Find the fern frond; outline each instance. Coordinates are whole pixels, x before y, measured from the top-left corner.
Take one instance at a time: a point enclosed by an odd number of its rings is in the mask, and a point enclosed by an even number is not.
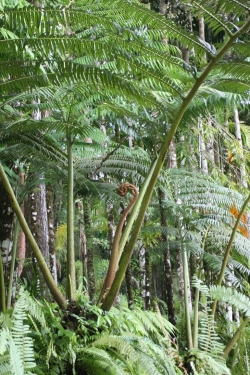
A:
[[[223,286],[211,286],[210,289],[210,293],[212,298],[217,300],[226,302],[232,306],[233,306],[238,309],[246,315],[244,316],[250,317],[250,298],[247,296],[239,292],[232,288],[227,288]]]

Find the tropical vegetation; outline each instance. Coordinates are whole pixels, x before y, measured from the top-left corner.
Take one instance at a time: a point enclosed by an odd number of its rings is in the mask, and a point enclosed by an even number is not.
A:
[[[250,374],[249,223],[249,168],[250,8],[247,0],[188,1],[64,0],[45,1],[3,0],[0,6],[0,248],[0,374],[138,374]]]

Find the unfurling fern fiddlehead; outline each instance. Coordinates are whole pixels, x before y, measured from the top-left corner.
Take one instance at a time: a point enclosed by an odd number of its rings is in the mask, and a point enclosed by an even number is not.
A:
[[[123,226],[128,215],[131,210],[136,202],[138,198],[138,192],[136,188],[133,184],[127,183],[123,183],[125,184],[120,185],[118,189],[118,194],[121,196],[126,196],[129,190],[133,196],[128,207],[124,211],[121,217],[116,230],[114,240],[112,246],[110,259],[109,266],[107,274],[102,290],[99,300],[103,302],[105,298],[107,292],[110,288],[114,280],[118,264],[119,245],[122,233]]]

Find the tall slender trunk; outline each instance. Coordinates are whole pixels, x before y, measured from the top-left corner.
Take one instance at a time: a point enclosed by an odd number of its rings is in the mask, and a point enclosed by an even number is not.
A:
[[[145,302],[146,290],[146,282],[145,265],[145,252],[146,252],[145,248],[143,244],[140,245],[139,254],[139,258],[140,276],[140,286],[143,299]]]
[[[17,276],[20,277],[22,272],[25,259],[26,248],[25,235],[22,229],[20,228],[18,237],[17,250],[17,259],[18,263],[17,270]],[[20,171],[19,170],[19,174],[21,186],[25,185],[24,184],[24,174]],[[24,213],[24,200],[20,205],[23,215]]]
[[[180,245],[178,243],[176,250],[177,271],[178,285],[179,297],[181,302],[181,304],[184,299],[184,286],[183,271],[182,254]],[[179,238],[179,236],[177,236],[177,241]]]
[[[200,132],[199,135],[199,144],[200,162],[200,169],[203,174],[208,174],[208,165],[206,155],[206,148],[204,139],[203,124],[201,119],[199,119],[198,122],[198,127]]]
[[[48,239],[49,253],[50,267],[51,273],[56,284],[57,284],[57,275],[56,254],[55,238],[54,221],[54,203],[52,187],[51,185],[47,185],[47,191],[46,198],[47,208],[48,228]]]
[[[166,300],[168,311],[168,320],[174,325],[176,325],[176,320],[174,302],[173,279],[172,272],[172,268],[167,234],[163,232],[162,236],[162,240],[164,244],[164,252],[163,256],[164,264],[165,284],[166,294]],[[158,191],[160,211],[161,223],[162,227],[166,229],[167,230],[166,210],[163,203],[164,197],[164,193],[160,190]]]
[[[67,295],[70,301],[74,301],[76,298],[76,285],[75,262],[74,235],[74,175],[73,162],[74,164],[73,157],[73,138],[70,131],[70,127],[68,125],[67,134],[67,146],[68,168],[68,175],[67,208],[67,281],[66,285]]]
[[[208,155],[209,155],[209,160],[212,166],[214,167],[215,165],[215,155],[214,144],[214,140],[212,135],[210,135],[208,139],[206,147]],[[210,115],[209,114],[207,121],[207,126],[208,126],[211,131],[212,129],[212,120]]]
[[[248,187],[248,185],[246,179],[246,173],[245,164],[243,160],[243,147],[241,133],[239,115],[238,110],[235,106],[234,110],[234,114],[235,130],[236,139],[237,139],[239,146],[241,160],[240,167],[240,176],[242,185],[246,188]]]
[[[132,277],[130,264],[127,268],[125,276],[126,285],[127,291],[128,305],[129,309],[133,309],[134,304],[134,300],[132,284]]]
[[[84,216],[84,220],[85,230],[87,241],[87,270],[88,286],[88,290],[89,296],[92,301],[94,300],[96,288],[95,284],[95,280],[94,259],[94,250],[92,240],[92,231],[91,220],[90,213],[91,215],[90,201],[87,197],[83,201]]]
[[[79,229],[79,242],[80,240],[79,247],[79,258],[82,263],[82,268],[83,284],[87,289],[87,241],[85,233],[84,222],[83,208],[83,204],[82,200],[78,201],[77,205],[79,217],[78,225]]]
[[[151,265],[150,256],[148,250],[146,250],[145,255],[145,310],[150,310],[151,302],[151,277],[152,279],[151,270]]]
[[[0,179],[0,204],[1,208],[0,213],[0,243],[1,269],[0,292],[1,296],[0,301],[0,307],[3,312],[6,307],[6,289],[8,284],[9,278],[9,273],[12,254],[13,239],[14,219],[14,213],[9,200],[8,195],[5,190]]]
[[[39,183],[33,190],[29,195],[26,201],[25,206],[25,217],[33,236],[36,240],[38,246],[41,250],[41,252],[48,266],[49,266],[49,257],[48,234],[48,222],[47,218],[46,195],[46,188],[44,183]],[[26,248],[26,258],[32,258],[33,268],[26,265],[25,270],[24,277],[28,277],[29,281],[35,282],[34,273],[36,273],[37,279],[37,284],[32,286],[38,288],[44,294],[48,294],[48,289],[46,284],[44,283],[42,273],[38,270],[36,258],[34,257],[32,249],[29,243],[27,241]]]
[[[111,253],[111,250],[115,235],[115,231],[114,212],[114,207],[113,203],[109,200],[107,200],[106,203],[107,225],[108,223],[108,231],[109,249]]]
[[[220,135],[216,134],[213,145],[214,149],[214,155],[215,165],[220,169],[221,169],[220,156],[219,138],[219,136]]]

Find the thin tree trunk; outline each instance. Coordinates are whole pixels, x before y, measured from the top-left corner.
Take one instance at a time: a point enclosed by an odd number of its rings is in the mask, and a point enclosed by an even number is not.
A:
[[[145,266],[145,253],[146,251],[144,246],[143,243],[140,247],[139,252],[139,257],[140,275],[140,284],[142,296],[144,301],[145,301],[145,297],[146,293],[145,291],[146,287],[146,283]]]
[[[1,302],[2,300],[1,307],[2,311],[4,311],[6,306],[6,289],[8,284],[9,278],[9,273],[11,261],[12,253],[13,239],[14,217],[14,213],[9,200],[8,195],[5,190],[0,179],[0,204],[1,208],[0,213],[0,239],[1,265],[2,266],[1,273],[1,288],[0,292],[2,296],[1,297]]]
[[[90,213],[91,215],[90,203],[89,199],[85,198],[83,201],[84,216],[84,220],[85,230],[87,241],[87,267],[88,287],[88,291],[90,299],[91,300],[93,301],[95,294],[96,289],[95,284],[95,280],[94,259],[94,250],[92,242],[92,233],[91,220]]]
[[[75,262],[74,234],[74,172],[73,163],[74,165],[73,156],[73,138],[70,131],[70,127],[68,125],[67,132],[67,148],[68,168],[67,205],[67,280],[66,284],[67,296],[70,301],[75,301],[76,297],[76,285]]]
[[[25,235],[23,231],[20,226],[18,239],[17,250],[17,259],[18,263],[17,270],[17,276],[20,277],[22,272],[25,259],[26,248]],[[19,174],[21,185],[22,187],[24,184],[24,174],[20,171],[19,170]],[[24,213],[24,200],[20,205],[23,215]]]
[[[106,210],[108,227],[108,231],[109,247],[110,252],[111,252],[112,246],[114,239],[115,235],[115,231],[114,212],[114,207],[112,202],[108,200],[106,202]]]
[[[146,250],[145,255],[145,310],[150,310],[151,304],[151,267],[150,256],[148,250]]]
[[[234,111],[235,130],[235,132],[236,138],[238,142],[239,146],[240,154],[242,161],[241,159],[240,168],[240,176],[242,185],[246,188],[248,187],[246,179],[246,172],[245,165],[243,159],[243,147],[241,134],[240,125],[239,114],[237,109],[235,106]]]
[[[49,257],[48,234],[48,222],[47,218],[46,195],[46,188],[44,183],[39,183],[33,190],[29,195],[25,205],[25,217],[30,229],[33,236],[36,240],[38,246],[41,250],[41,252],[48,266],[49,266]],[[33,271],[31,267],[25,267],[25,272],[24,277],[26,276],[30,281],[34,281],[34,272],[38,278],[36,288],[37,286],[44,295],[48,293],[47,285],[43,281],[43,277],[39,269],[38,271],[36,257],[35,259],[31,246],[27,241],[26,250],[26,258],[31,258],[33,263]]]
[[[126,286],[127,290],[128,306],[129,309],[133,309],[134,304],[134,300],[132,284],[132,280],[131,269],[130,264],[127,268],[125,276]]]
[[[184,299],[184,286],[183,271],[182,254],[180,245],[177,245],[176,250],[177,269],[178,285],[179,296],[181,303]]]
[[[57,275],[56,254],[55,238],[54,221],[54,203],[52,187],[51,185],[48,185],[47,188],[46,200],[47,206],[48,229],[48,239],[49,253],[50,267],[51,273],[56,284],[57,284]]]
[[[220,156],[219,140],[219,136],[220,135],[216,134],[213,146],[214,148],[214,155],[215,165],[220,169],[221,169]]]
[[[206,155],[206,148],[204,139],[203,128],[202,120],[200,118],[198,121],[198,127],[200,131],[199,136],[199,143],[200,161],[200,169],[203,174],[208,174],[208,165]]]
[[[167,233],[163,233],[162,236],[162,240],[164,244],[164,252],[163,256],[164,260],[165,287],[166,293],[166,300],[168,311],[168,320],[174,325],[176,325],[176,320],[174,302],[173,280],[172,271],[172,267],[171,263],[170,252],[168,244],[168,240]],[[165,209],[163,201],[164,197],[164,193],[160,190],[158,191],[160,211],[161,223],[162,227],[166,229],[167,231],[166,209]]]
[[[79,216],[79,220],[78,224],[79,228],[79,235],[80,239],[79,250],[79,259],[81,260],[82,264],[83,285],[87,288],[87,241],[85,233],[84,224],[83,204],[82,200],[78,201],[77,205]]]
[[[214,167],[215,165],[215,154],[214,145],[214,141],[212,136],[209,136],[209,138],[207,144],[207,151],[209,155],[209,160],[212,166]],[[212,125],[211,116],[208,116],[208,125],[209,129],[212,129]]]

